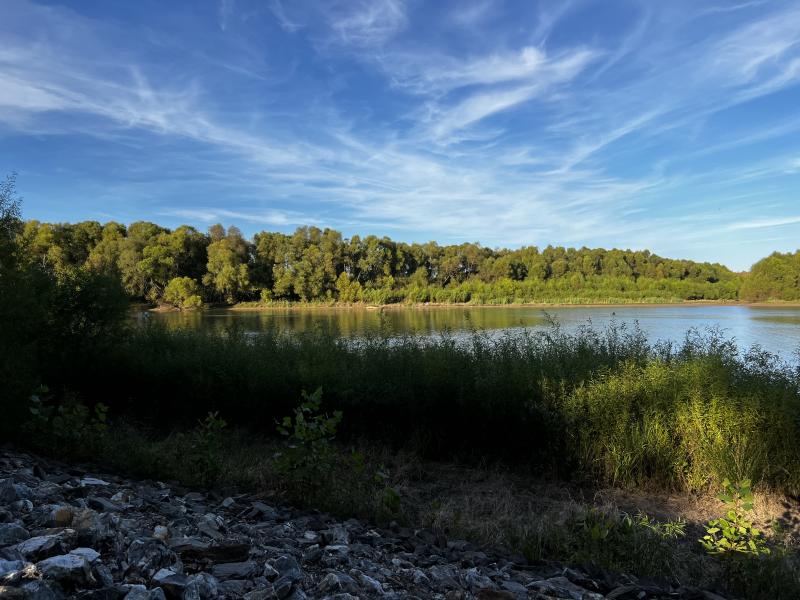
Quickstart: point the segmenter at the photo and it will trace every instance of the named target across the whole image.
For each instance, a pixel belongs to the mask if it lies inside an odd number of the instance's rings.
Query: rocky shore
[[[26,454],[7,451],[0,454],[0,599],[56,600],[62,598],[150,600],[182,599],[189,600],[244,598],[249,600],[356,599],[521,599],[620,600],[677,599],[718,600],[722,597],[708,591],[650,582],[597,570],[581,571],[554,564],[529,564],[523,557],[499,556],[468,543],[426,530],[394,526],[382,529],[355,520],[339,521],[327,515],[270,505],[257,496],[187,490],[176,484],[133,480],[73,467]]]

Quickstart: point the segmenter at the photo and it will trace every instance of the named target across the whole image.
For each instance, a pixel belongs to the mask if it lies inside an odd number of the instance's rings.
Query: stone
[[[189,577],[183,593],[183,600],[209,600],[217,597],[218,593],[218,581],[213,576],[206,573],[199,573]]]
[[[64,597],[60,590],[55,589],[43,581],[29,581],[21,586],[21,588],[24,592],[26,600],[62,600]],[[115,596],[115,600],[120,596]]]
[[[490,578],[480,574],[477,568],[473,568],[469,568],[465,576],[465,581],[467,585],[473,592],[477,589],[495,589],[496,587]]]
[[[174,553],[165,545],[163,541],[152,538],[140,538],[133,541],[128,548],[126,555],[129,566],[143,574],[151,575],[162,568],[170,566],[175,562],[176,558]]]
[[[233,579],[220,582],[218,587],[219,592],[231,598],[240,598],[247,592],[250,586],[248,581],[239,579]]]
[[[8,560],[0,559],[0,578],[3,578],[7,575],[14,572],[22,570],[28,563],[22,560]]]
[[[48,558],[37,563],[36,568],[42,574],[43,578],[55,580],[61,582],[70,582],[74,584],[87,583],[92,582],[92,578],[88,562],[84,557],[76,555],[65,554]]]
[[[50,514],[50,521],[54,527],[67,527],[72,524],[74,513],[74,509],[69,506],[57,506]]]
[[[87,498],[88,506],[92,509],[101,512],[119,512],[122,510],[120,506],[108,499],[100,496],[91,496]]]
[[[281,577],[273,584],[273,588],[274,594],[277,598],[282,599],[287,597],[292,591],[294,585],[293,581],[286,577]]]
[[[25,596],[24,591],[20,588],[0,585],[0,600],[24,600]]]
[[[506,591],[510,592],[518,596],[525,597],[527,596],[527,588],[523,585],[515,581],[505,580],[500,583],[501,588]]]
[[[477,589],[474,594],[476,600],[517,600],[518,596],[512,592],[501,590],[491,589],[485,588],[487,589]],[[525,594],[523,598],[528,597]]]
[[[560,598],[576,598],[579,600],[603,600],[604,596],[598,593],[588,591],[584,588],[573,583],[563,575],[545,580],[533,582],[530,587],[539,592],[545,594],[553,595]]]
[[[688,587],[674,589],[665,584],[647,583],[596,568],[568,569],[551,561],[528,564],[524,557],[496,554],[461,540],[448,540],[440,533],[391,525],[388,529],[372,528],[357,520],[339,521],[326,514],[271,506],[246,495],[179,490],[178,486],[103,476],[78,479],[84,472],[9,451],[0,451],[0,493],[14,499],[0,507],[0,583],[6,586],[0,596],[30,600],[168,600],[301,600],[314,599],[453,600],[600,600],[602,591],[610,600],[725,600],[716,593]]]
[[[99,559],[100,553],[93,549],[84,547],[80,547],[72,550],[68,553],[71,554],[81,556],[85,558],[89,563],[92,563]]]
[[[0,547],[6,546],[20,542],[29,538],[30,536],[27,530],[17,523],[0,523]]]
[[[358,573],[357,577],[362,587],[370,594],[379,596],[383,596],[385,592],[384,591],[381,583],[377,580],[363,573]]]
[[[245,579],[255,576],[259,570],[255,562],[248,561],[243,562],[225,563],[214,565],[212,569],[212,575],[220,580],[235,579]]]
[[[0,505],[8,505],[20,499],[16,489],[11,479],[4,479],[0,484]]]
[[[358,593],[358,587],[354,579],[348,575],[338,572],[331,572],[326,575],[318,585],[318,590],[324,594],[329,594],[337,592],[347,592]]]
[[[252,512],[253,516],[260,515],[263,519],[272,521],[277,520],[278,516],[276,510],[260,501],[252,502]]]
[[[299,565],[294,557],[287,555],[283,555],[274,560],[273,565],[272,565],[281,577],[287,577],[294,581],[297,581],[301,579],[302,575]]]
[[[109,486],[109,483],[101,479],[89,477],[87,477],[80,480],[81,487],[92,487],[96,486],[100,487]]]
[[[164,590],[167,596],[173,598],[182,598],[185,589],[188,583],[188,577],[182,574],[178,573],[171,569],[160,569],[153,577],[153,582]]]
[[[166,596],[161,588],[157,588],[150,590],[142,585],[131,586],[130,591],[124,596],[125,600],[166,600]]]
[[[65,549],[61,535],[44,535],[30,538],[17,544],[14,548],[24,557],[30,560],[41,560],[45,558],[59,554],[63,554]]]

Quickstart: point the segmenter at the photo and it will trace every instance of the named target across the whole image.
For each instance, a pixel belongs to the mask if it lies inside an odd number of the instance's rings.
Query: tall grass
[[[344,339],[329,333],[287,334],[271,331],[253,336],[232,329],[223,335],[150,326],[135,329],[109,352],[71,356],[52,366],[48,377],[92,400],[110,404],[112,414],[127,415],[166,430],[194,422],[209,411],[219,411],[228,422],[261,433],[274,432],[275,420],[291,412],[302,391],[323,387],[325,410],[343,410],[342,437],[362,437],[396,446],[412,444],[423,454],[433,458],[498,459],[558,477],[581,477],[623,485],[653,485],[700,491],[726,478],[747,478],[780,491],[800,492],[800,381],[797,370],[756,349],[744,354],[717,333],[689,335],[680,346],[649,344],[641,331],[616,324],[601,331],[588,326],[570,334],[554,325],[549,331],[516,333],[494,338],[477,332],[467,336]]]

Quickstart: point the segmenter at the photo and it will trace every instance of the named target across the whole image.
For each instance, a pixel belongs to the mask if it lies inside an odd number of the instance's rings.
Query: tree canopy
[[[345,237],[338,231],[310,226],[299,227],[294,233],[259,232],[249,241],[237,228],[214,225],[205,234],[187,225],[171,230],[149,222],[136,222],[127,226],[115,222],[45,223],[28,221],[15,232],[24,261],[64,274],[78,267],[117,278],[129,298],[190,308],[204,302],[277,301],[371,303],[412,302],[468,302],[477,303],[718,300],[737,300],[742,285],[742,299],[798,299],[798,255],[772,255],[755,265],[752,273],[744,277],[719,264],[664,258],[643,250],[527,246],[517,249],[492,249],[472,242],[445,246],[432,242],[411,244],[373,235]]]

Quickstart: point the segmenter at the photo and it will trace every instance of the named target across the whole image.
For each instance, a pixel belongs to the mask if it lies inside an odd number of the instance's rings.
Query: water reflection
[[[461,332],[472,330],[498,332],[527,328],[547,328],[552,318],[568,329],[589,323],[601,328],[613,321],[632,325],[636,322],[650,339],[680,341],[689,329],[719,328],[727,337],[733,337],[743,348],[756,344],[788,358],[800,344],[800,307],[760,307],[733,305],[720,306],[702,305],[656,305],[652,306],[590,307],[451,307],[369,309],[355,308],[272,309],[259,311],[240,311],[220,309],[183,313],[148,313],[147,318],[163,322],[170,328],[203,329],[221,331],[234,325],[246,331],[255,332],[271,329],[302,332],[322,329],[347,337],[378,333],[397,335],[410,333],[428,335],[444,331]]]

